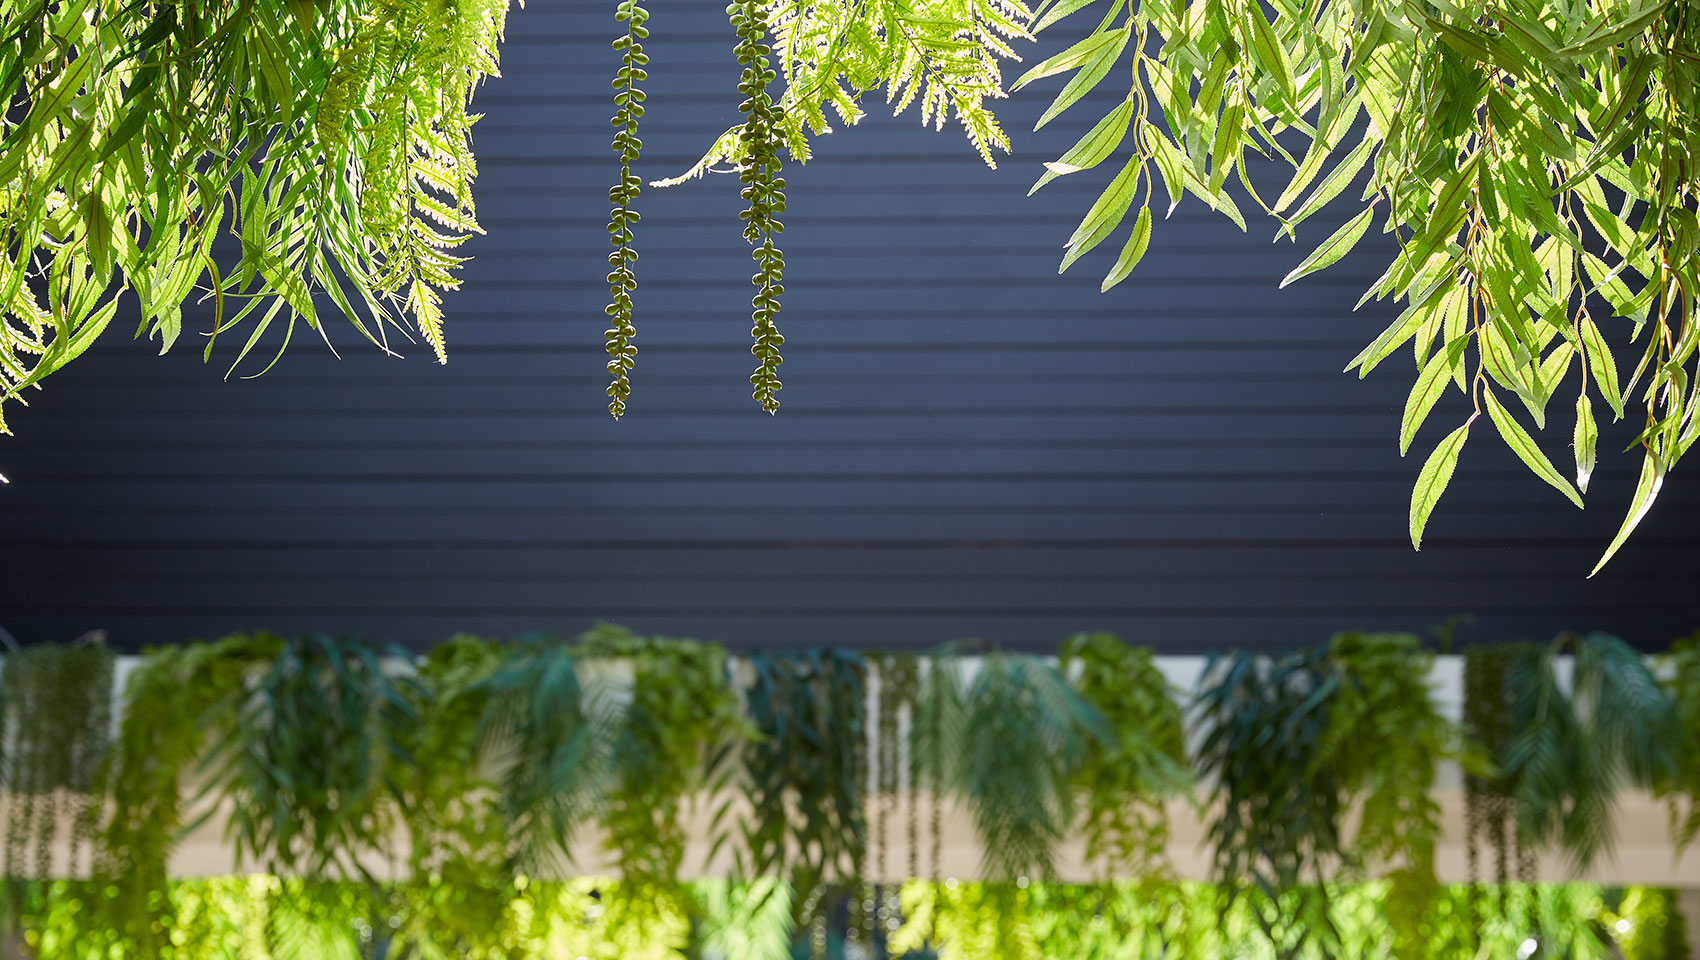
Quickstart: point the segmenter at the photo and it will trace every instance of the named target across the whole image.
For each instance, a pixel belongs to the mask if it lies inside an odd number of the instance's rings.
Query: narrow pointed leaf
[[[1661,488],[1666,468],[1652,453],[1647,452],[1628,514],[1621,528],[1589,575],[1590,578],[1597,574],[1615,554],[1627,540],[1629,536],[1649,511]]]
[[[1576,486],[1582,491],[1586,492],[1595,464],[1598,429],[1592,413],[1591,404],[1587,396],[1584,394],[1577,399],[1577,414],[1573,441],[1577,472]]]
[[[1541,450],[1532,437],[1499,402],[1492,392],[1484,387],[1482,394],[1490,416],[1501,436],[1512,450],[1537,476],[1564,494],[1580,508],[1584,501],[1569,481],[1560,474]]]
[[[1424,464],[1413,489],[1410,510],[1410,532],[1413,548],[1420,550],[1421,538],[1430,515],[1453,475],[1470,426],[1474,419],[1473,414],[1470,419],[1442,440]]]
[[[1281,282],[1279,286],[1284,288],[1296,280],[1329,266],[1338,261],[1356,245],[1366,233],[1374,212],[1374,207],[1369,207],[1342,226],[1321,244],[1297,267],[1292,270]]]
[[[1415,434],[1451,381],[1450,372],[1457,365],[1468,342],[1468,337],[1459,337],[1427,361],[1407,399],[1402,420],[1400,439],[1400,453],[1403,457],[1408,451]]]
[[[1152,229],[1152,220],[1149,207],[1143,207],[1138,217],[1131,233],[1116,263],[1101,285],[1101,292],[1106,292],[1129,276],[1148,248]]]

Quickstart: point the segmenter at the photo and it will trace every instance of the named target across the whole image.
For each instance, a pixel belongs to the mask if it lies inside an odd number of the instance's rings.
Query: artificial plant
[[[510,863],[505,821],[494,772],[479,754],[479,724],[489,707],[492,677],[503,663],[500,644],[474,636],[460,634],[434,647],[419,659],[414,681],[403,690],[418,722],[405,726],[397,736],[404,750],[391,756],[388,776],[401,796],[399,820],[407,835],[409,854],[401,897],[411,908],[394,913],[402,921],[391,935],[418,944],[424,955],[482,960],[505,956],[504,945],[514,927],[513,902],[517,895]]]
[[[932,660],[914,749],[926,767],[943,775],[929,781],[930,788],[946,794],[968,811],[980,843],[984,876],[996,883],[1054,876],[1055,849],[1072,826],[1078,797],[1075,780],[1091,740],[1109,741],[1112,735],[1103,716],[1081,697],[1055,667],[1031,656],[993,651],[980,658],[966,682],[955,675],[959,665],[943,657]]]
[[[1192,782],[1186,751],[1184,715],[1149,649],[1130,646],[1109,633],[1081,633],[1069,638],[1062,647],[1059,667],[1077,689],[1082,700],[1103,717],[1111,735],[1107,738],[1089,738],[1075,776],[1075,786],[1085,797],[1086,854],[1107,874],[1144,876],[1163,873],[1169,835],[1166,803],[1186,793]]]
[[[1442,836],[1441,808],[1432,795],[1440,763],[1459,763],[1469,774],[1486,771],[1486,758],[1466,741],[1465,730],[1442,714],[1428,681],[1434,657],[1410,634],[1371,634],[1351,632],[1334,635],[1327,647],[1328,662],[1338,680],[1326,700],[1326,725],[1319,750],[1312,760],[1313,770],[1331,769],[1358,815],[1346,849],[1355,865],[1384,873],[1388,882],[1385,910],[1391,926],[1395,957],[1418,958],[1427,955],[1422,929],[1442,886],[1436,876],[1435,853]]]
[[[0,402],[11,400],[84,352],[116,317],[122,294],[135,293],[140,328],[168,351],[184,331],[183,306],[191,300],[212,300],[214,317],[204,334],[208,359],[218,336],[245,336],[238,363],[276,323],[286,346],[301,322],[329,341],[325,323],[338,313],[386,352],[390,329],[408,320],[439,360],[445,359],[441,291],[458,287],[456,248],[480,230],[474,216],[471,94],[494,72],[509,0],[288,0],[284,3],[212,0],[5,0],[0,3],[0,80],[9,105],[0,131]],[[238,257],[225,255],[223,240],[235,241]]]
[[[1489,880],[1502,887],[1515,879],[1526,883],[1534,881],[1533,854],[1525,851],[1515,828],[1514,787],[1497,768],[1465,774],[1467,872],[1470,885],[1477,886],[1484,878],[1481,855],[1484,840],[1491,848],[1495,868]],[[1537,645],[1525,643],[1471,645],[1464,650],[1464,719],[1471,735],[1489,757],[1497,761],[1503,757],[1511,738],[1509,677],[1514,664],[1538,651]]]
[[[1637,886],[1627,889],[1613,911],[1617,917],[1608,924],[1625,960],[1687,960],[1691,955],[1687,931],[1687,919],[1679,906],[1677,892],[1667,888]]]
[[[1392,299],[1401,312],[1347,367],[1365,375],[1409,343],[1414,364],[1398,442],[1405,451],[1452,386],[1470,410],[1430,451],[1412,489],[1408,527],[1416,547],[1481,416],[1541,480],[1580,506],[1596,464],[1600,416],[1634,420],[1643,465],[1623,523],[1599,562],[1606,563],[1647,515],[1668,473],[1700,436],[1700,106],[1700,15],[1687,0],[1392,2],[1046,0],[737,0],[729,6],[743,122],[718,138],[680,181],[727,163],[742,183],[744,238],[755,247],[752,395],[769,412],[777,407],[783,257],[775,241],[785,200],[778,150],[806,161],[812,135],[857,122],[870,91],[938,126],[955,117],[987,163],[1010,142],[986,104],[1032,83],[1070,75],[1038,122],[1042,126],[1109,84],[1114,105],[1033,186],[1112,162],[1117,171],[1065,243],[1063,270],[1109,238],[1140,207],[1102,288],[1124,281],[1151,245],[1158,180],[1172,207],[1190,194],[1245,228],[1242,205],[1265,211],[1286,237],[1352,188],[1360,209],[1289,272],[1285,284],[1337,263],[1380,223],[1390,261],[1363,299]],[[0,1],[0,66],[13,106],[0,128],[5,244],[0,280],[0,400],[13,398],[84,351],[115,317],[118,291],[137,292],[143,324],[168,349],[181,333],[185,301],[214,300],[209,340],[255,317],[242,356],[281,315],[287,344],[299,319],[324,334],[316,293],[387,350],[387,328],[406,315],[443,359],[441,291],[456,286],[457,248],[474,232],[470,94],[495,69],[507,0],[290,0],[285,4],[96,0]],[[614,145],[620,172],[610,195],[609,411],[626,411],[634,353],[635,236],[647,12],[633,0],[616,0]],[[1006,87],[1001,69],[1027,41],[1073,18],[1095,28]],[[1573,471],[1555,466],[1523,421],[1542,431],[1558,397],[1572,409]],[[242,255],[221,265],[212,242],[229,231]],[[1260,186],[1248,172],[1275,169]]]
[[[1676,707],[1681,737],[1674,776],[1662,787],[1671,804],[1671,815],[1678,851],[1686,850],[1700,832],[1700,633],[1675,642],[1665,659],[1667,671],[1666,683]]]
[[[728,760],[752,732],[739,710],[739,699],[731,686],[725,650],[693,640],[643,636],[604,623],[578,639],[589,656],[623,658],[632,664],[631,692],[613,731],[609,757],[612,769],[598,818],[620,876],[606,907],[616,920],[641,926],[695,912],[680,876],[688,838],[683,818],[691,802],[725,789],[733,770]]]
[[[419,718],[409,691],[416,683],[403,652],[359,641],[316,635],[285,640],[234,713],[208,758],[214,789],[230,802],[226,830],[239,862],[263,866],[275,872],[298,873],[311,881],[369,877],[374,862],[391,856],[387,838],[397,823],[399,792],[390,775],[392,761],[412,762],[402,735]]]
[[[542,636],[528,636],[506,649],[501,666],[488,678],[489,704],[479,722],[479,756],[493,767],[503,806],[511,863],[521,874],[558,871],[571,863],[576,833],[591,811],[607,777],[608,731],[615,722],[615,708],[601,691],[585,688],[578,673],[578,652],[568,643]]]
[[[195,802],[196,776],[213,736],[232,730],[250,681],[282,651],[283,640],[271,634],[229,636],[212,642],[164,647],[148,652],[129,675],[121,697],[122,721],[101,770],[100,783],[106,811],[96,836],[97,852],[93,875],[99,882],[90,907],[91,939],[110,937],[147,957],[191,957],[177,941],[183,939],[176,922],[182,910],[173,900],[169,860],[182,838],[211,812],[209,804]]]
[[[1510,689],[1509,735],[1500,764],[1513,792],[1519,841],[1533,849],[1551,846],[1565,851],[1578,869],[1586,869],[1599,856],[1610,852],[1614,839],[1613,813],[1616,793],[1629,785],[1653,791],[1675,776],[1682,737],[1677,708],[1639,653],[1615,637],[1595,632],[1585,636],[1563,635],[1542,649],[1525,653],[1513,665],[1507,679]],[[1574,653],[1574,671],[1568,694],[1558,682],[1554,659],[1568,651]]]
[[[745,663],[744,708],[756,736],[740,748],[743,798],[728,797],[715,812],[716,844],[734,841],[734,874],[747,881],[766,876],[784,877],[794,890],[793,913],[799,924],[820,927],[829,898],[860,879],[867,853],[866,660],[855,651],[833,648],[789,654],[753,654]],[[739,825],[728,824],[735,811],[745,819]]]
[[[1316,762],[1331,731],[1326,703],[1340,684],[1323,647],[1313,647],[1271,658],[1243,652],[1208,660],[1195,705],[1205,732],[1195,759],[1201,777],[1219,798],[1206,826],[1214,880],[1228,890],[1230,906],[1243,898],[1251,903],[1253,916],[1278,958],[1300,957],[1310,948],[1335,956],[1340,949],[1340,933],[1333,921],[1328,883],[1350,856],[1340,823],[1346,807],[1346,786],[1340,771]]]
[[[1441,835],[1440,809],[1432,794],[1439,763],[1450,760],[1480,772],[1482,765],[1466,746],[1463,731],[1441,714],[1427,680],[1433,658],[1412,635],[1342,633],[1325,644],[1270,659],[1242,653],[1209,664],[1198,702],[1207,733],[1197,755],[1201,771],[1224,797],[1208,826],[1216,879],[1233,895],[1245,890],[1261,928],[1278,956],[1297,956],[1309,949],[1350,956],[1350,946],[1342,940],[1329,886],[1345,878],[1384,873],[1387,885],[1385,911],[1394,956],[1418,958],[1428,955],[1422,927],[1442,888],[1435,874],[1435,851]],[[1346,830],[1347,811],[1356,812],[1354,829]]]
[[[27,646],[6,656],[0,674],[0,741],[5,743],[0,783],[4,788],[6,814],[4,876],[15,891],[19,880],[84,870],[101,811],[96,794],[99,772],[109,740],[114,654],[96,634],[74,643]],[[56,862],[54,854],[63,829],[68,861]]]
[[[902,729],[905,722],[914,723],[920,676],[919,658],[912,654],[880,654],[869,657],[876,691],[875,751],[872,760],[876,777],[871,818],[871,876],[878,887],[871,925],[882,934],[887,931],[886,920],[901,915],[900,884],[893,882],[893,866],[888,857],[900,805],[907,810],[907,877],[920,875],[919,790],[910,764],[905,764],[906,749]]]

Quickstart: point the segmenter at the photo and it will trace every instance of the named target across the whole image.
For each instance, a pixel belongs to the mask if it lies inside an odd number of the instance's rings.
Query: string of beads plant
[[[784,340],[775,323],[783,290],[784,257],[773,238],[784,230],[776,215],[785,212],[784,180],[780,175],[780,115],[766,88],[778,76],[767,60],[772,48],[763,41],[767,32],[765,9],[757,0],[739,0],[726,8],[739,39],[735,52],[743,70],[737,90],[745,98],[738,107],[746,119],[739,132],[744,158],[739,171],[741,195],[749,207],[739,215],[744,222],[743,238],[754,247],[751,255],[760,265],[751,282],[759,289],[752,299],[752,352],[759,364],[750,378],[754,397],[768,414],[776,413],[780,404],[776,394],[782,387],[778,374]]]
[[[633,0],[620,0],[615,19],[626,24],[626,32],[612,43],[614,50],[622,55],[622,63],[613,81],[616,110],[611,122],[616,129],[611,148],[620,156],[620,180],[608,193],[612,209],[608,230],[614,250],[609,254],[610,271],[607,276],[611,299],[605,310],[611,321],[604,334],[608,356],[607,369],[613,379],[606,390],[610,415],[616,418],[623,416],[630,391],[629,373],[635,364],[636,352],[632,294],[638,283],[632,266],[639,257],[633,246],[633,226],[641,217],[632,207],[641,190],[641,179],[630,170],[640,154],[642,144],[637,135],[645,94],[636,84],[646,79],[648,58],[641,43],[650,34],[645,25],[649,13]]]

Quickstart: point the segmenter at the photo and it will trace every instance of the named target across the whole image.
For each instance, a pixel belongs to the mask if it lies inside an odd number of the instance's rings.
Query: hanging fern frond
[[[1005,96],[1001,72],[1004,61],[1019,61],[1010,40],[1030,40],[1033,12],[1019,0],[875,0],[863,3],[820,3],[809,0],[763,0],[778,74],[784,81],[776,122],[792,160],[805,163],[811,156],[810,136],[831,133],[834,121],[850,127],[864,117],[863,96],[882,91],[895,116],[917,104],[922,123],[940,129],[953,116],[987,165],[995,167],[995,151],[1009,151],[1010,143],[987,103]],[[719,137],[699,161],[679,176],[652,182],[653,187],[673,186],[714,171],[718,163],[743,164],[747,147],[734,128]]]
[[[608,779],[610,733],[617,721],[617,707],[604,692],[581,685],[578,653],[567,643],[544,637],[527,637],[505,651],[502,665],[488,681],[490,702],[479,728],[480,755],[494,765],[505,809],[510,854],[515,868],[523,873],[557,870],[571,863],[574,836],[590,818]]]
[[[954,656],[935,656],[928,661],[911,734],[911,749],[922,784],[937,803],[947,797],[970,813],[980,845],[984,875],[996,883],[1013,883],[1020,877],[1043,878],[1055,874],[1055,848],[1072,825],[1076,803],[1076,779],[1087,756],[1089,742],[1113,743],[1113,733],[1102,715],[1080,696],[1056,668],[1030,656],[993,652],[983,656],[965,688]],[[936,850],[941,829],[935,814],[932,839]]]
[[[621,878],[605,901],[612,922],[638,929],[657,929],[689,906],[688,894],[680,877],[688,840],[684,816],[689,805],[707,794],[724,793],[731,766],[721,762],[755,734],[751,724],[741,715],[739,699],[730,685],[725,651],[718,646],[685,639],[640,636],[612,624],[600,624],[578,639],[583,658],[615,657],[632,667],[631,692],[610,732],[610,774],[599,814],[606,850],[613,855]]]
[[[267,331],[281,325],[285,347],[300,322],[329,341],[322,304],[349,320],[361,336],[389,351],[388,329],[409,320],[439,360],[445,359],[442,292],[458,287],[459,246],[479,231],[470,187],[478,172],[470,141],[472,92],[495,71],[509,0],[391,0],[231,4],[220,0],[102,5],[97,15],[86,2],[0,3],[0,64],[11,103],[0,152],[0,406],[83,354],[112,322],[122,295],[135,293],[144,331],[167,352],[183,334],[185,304],[211,299],[215,316],[205,333],[207,358],[220,335],[249,326],[235,362],[242,363]],[[238,241],[239,258],[222,260],[220,238]]]
[[[1486,756],[1470,747],[1460,726],[1442,715],[1429,682],[1434,660],[1415,635],[1344,633],[1330,639],[1327,658],[1342,680],[1328,700],[1327,730],[1313,764],[1333,770],[1351,806],[1358,808],[1357,827],[1349,842],[1351,858],[1366,869],[1384,872],[1390,885],[1383,905],[1393,931],[1395,956],[1414,959],[1426,956],[1424,923],[1441,891],[1434,858],[1442,835],[1441,807],[1432,794],[1441,762],[1457,763],[1469,774],[1487,773]]]
[[[1677,708],[1638,653],[1615,637],[1597,633],[1582,637],[1562,636],[1544,649],[1523,655],[1507,677],[1511,688],[1511,734],[1501,766],[1516,798],[1519,840],[1532,847],[1551,845],[1564,849],[1578,869],[1585,869],[1613,847],[1615,796],[1625,785],[1653,790],[1675,775],[1682,736]],[[1568,696],[1558,682],[1554,662],[1560,652],[1576,653],[1572,691]]]

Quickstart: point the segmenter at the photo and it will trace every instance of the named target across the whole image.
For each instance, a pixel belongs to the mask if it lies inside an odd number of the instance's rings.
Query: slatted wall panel
[[[1028,132],[1050,90],[1004,104],[1017,152],[987,171],[954,129],[938,135],[882,114],[820,141],[817,161],[788,169],[785,408],[771,419],[747,399],[749,259],[737,235],[736,183],[724,176],[642,197],[639,364],[631,413],[617,424],[603,413],[601,350],[612,2],[535,0],[512,19],[502,77],[481,93],[482,222],[464,290],[449,299],[451,362],[439,368],[415,345],[391,360],[335,327],[338,360],[307,329],[264,378],[225,382],[188,341],[164,359],[122,330],[48,384],[0,446],[0,623],[27,643],[104,627],[124,647],[244,629],[352,631],[421,645],[454,632],[576,631],[598,618],[738,645],[923,645],[963,636],[1046,649],[1068,631],[1107,627],[1172,652],[1309,642],[1341,628],[1423,629],[1459,611],[1476,615],[1478,637],[1544,637],[1561,628],[1610,629],[1649,647],[1700,625],[1700,481],[1679,470],[1634,545],[1599,578],[1582,578],[1618,521],[1637,462],[1608,456],[1584,514],[1524,471],[1481,423],[1420,555],[1405,534],[1408,489],[1423,455],[1463,414],[1451,397],[1405,461],[1396,454],[1397,419],[1412,372],[1404,351],[1363,383],[1339,370],[1394,315],[1386,304],[1351,307],[1385,261],[1379,248],[1281,292],[1275,284],[1333,225],[1317,222],[1294,244],[1271,245],[1267,222],[1245,235],[1189,199],[1165,221],[1139,274],[1107,296],[1096,289],[1121,238],[1058,278],[1059,247],[1108,174],[1068,177],[1025,199],[1042,160],[1054,157],[1110,106],[1098,94],[1037,135]],[[644,177],[680,172],[737,116],[732,40],[717,3],[654,0]]]

